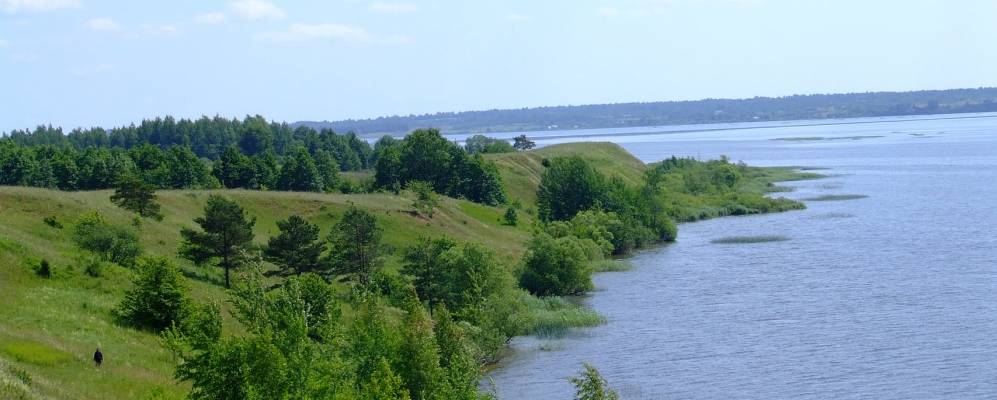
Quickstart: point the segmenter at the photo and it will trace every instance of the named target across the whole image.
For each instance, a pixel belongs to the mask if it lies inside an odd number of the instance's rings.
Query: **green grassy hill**
[[[180,398],[187,390],[172,379],[174,361],[156,334],[116,325],[110,312],[130,286],[131,271],[113,265],[99,279],[85,274],[72,239],[72,222],[83,213],[96,210],[116,225],[131,226],[134,215],[110,203],[111,191],[69,192],[23,187],[0,187],[0,394],[0,398],[136,399],[157,395],[167,398]],[[397,251],[423,236],[449,235],[458,239],[484,243],[512,268],[518,261],[535,218],[522,212],[517,228],[500,224],[503,209],[444,197],[436,215],[430,220],[413,213],[411,194],[327,194],[233,190],[199,191],[157,191],[165,220],[142,219],[138,234],[147,253],[175,258],[182,227],[193,227],[193,219],[201,214],[209,194],[218,193],[235,200],[256,218],[256,242],[261,244],[277,230],[275,222],[292,214],[299,214],[327,230],[350,203],[375,212],[385,231],[385,242]],[[619,146],[611,144],[565,144],[529,152],[494,155],[510,197],[520,199],[527,208],[533,208],[543,158],[579,153],[608,175],[617,175],[636,184],[645,166]],[[199,268],[179,260],[190,280],[194,299],[225,301],[219,270]],[[38,278],[32,270],[43,257],[51,263],[55,272],[51,279]],[[94,368],[90,358],[96,346],[101,346],[106,358],[103,368]],[[47,216],[64,225],[60,230],[45,223]],[[397,256],[386,261],[387,268],[398,268]],[[226,330],[239,329],[233,320],[226,320]]]
[[[501,176],[510,199],[519,199],[527,208],[536,204],[536,194],[543,169],[542,159],[577,154],[585,159],[598,170],[608,177],[617,176],[632,185],[640,184],[645,167],[642,162],[617,144],[611,143],[568,143],[546,147],[528,152],[492,154],[486,156],[499,166]]]

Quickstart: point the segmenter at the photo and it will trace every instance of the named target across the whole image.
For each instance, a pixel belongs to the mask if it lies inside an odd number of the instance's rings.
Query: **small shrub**
[[[58,229],[62,229],[63,225],[53,216],[48,216],[43,219],[44,223],[49,226]]]
[[[503,218],[503,224],[510,226],[516,226],[518,223],[518,216],[515,208],[511,206],[506,209]]]
[[[609,387],[608,383],[601,375],[598,370],[589,364],[583,363],[584,368],[577,377],[569,378],[569,380],[576,388],[575,400],[618,400],[619,396],[617,392]]]
[[[52,275],[52,270],[50,264],[46,259],[42,259],[39,265],[36,269],[36,273],[39,277],[46,278],[50,278]]]
[[[10,367],[10,373],[16,378],[26,385],[30,386],[32,382],[32,378],[28,372],[22,369],[14,367]]]
[[[98,258],[88,257],[82,261],[83,268],[86,275],[96,278],[102,277],[104,274],[104,265]]]
[[[101,215],[95,212],[91,212],[80,217],[74,228],[74,240],[81,249],[87,250],[99,255],[103,260],[116,263],[120,265],[129,267],[134,265],[136,259],[142,252],[137,236],[132,230],[108,224]]]
[[[412,203],[417,212],[430,218],[433,217],[435,208],[438,206],[438,201],[437,196],[433,189],[432,185],[428,182],[422,181],[413,181],[408,183],[408,189],[414,192],[418,198]]]

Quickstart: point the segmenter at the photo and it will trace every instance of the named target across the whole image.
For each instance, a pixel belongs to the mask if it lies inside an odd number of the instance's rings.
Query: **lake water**
[[[574,391],[567,378],[576,374],[584,361],[593,364],[625,399],[882,399],[997,398],[997,128],[997,114],[975,114],[965,118],[935,117],[862,119],[829,125],[758,124],[722,125],[725,130],[690,132],[686,129],[648,128],[609,130],[592,137],[583,131],[532,133],[540,144],[584,140],[616,141],[647,163],[675,155],[711,158],[724,154],[753,165],[822,167],[829,178],[789,183],[796,191],[782,194],[799,200],[824,195],[855,194],[869,197],[844,201],[807,201],[808,210],[766,215],[725,218],[681,225],[678,243],[637,253],[630,271],[596,275],[596,291],[582,301],[609,319],[607,324],[555,339],[515,338],[511,355],[489,376],[502,399],[570,399]],[[784,235],[789,241],[752,244],[723,245],[710,243],[716,238],[744,235]],[[772,140],[805,137],[824,140]]]

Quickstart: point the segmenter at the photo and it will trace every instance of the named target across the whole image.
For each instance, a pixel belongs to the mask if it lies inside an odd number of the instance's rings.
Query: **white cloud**
[[[200,14],[194,17],[194,21],[198,23],[205,24],[218,24],[226,22],[227,18],[225,14],[218,12],[211,12],[209,13]]]
[[[272,3],[262,0],[237,0],[229,3],[229,6],[235,14],[243,18],[251,20],[275,20],[285,18],[285,12]]]
[[[392,3],[379,1],[371,4],[370,9],[375,12],[382,13],[406,13],[418,11],[418,7],[414,4],[408,3]]]
[[[533,18],[529,15],[517,13],[511,13],[506,16],[508,21],[513,22],[523,22],[531,20]]]
[[[598,14],[602,16],[609,17],[613,17],[618,16],[622,13],[621,12],[618,8],[612,7],[602,7],[597,10]]]
[[[113,19],[106,17],[102,17],[100,18],[94,18],[86,21],[84,24],[85,27],[91,30],[97,31],[112,32],[116,32],[121,30],[121,28]]]
[[[81,6],[79,0],[0,0],[0,9],[9,14],[13,14],[21,12],[46,12],[69,8],[73,8]]]
[[[296,42],[318,40],[325,40],[355,42],[371,42],[375,41],[375,37],[362,28],[345,25],[335,24],[292,24],[287,30],[265,32],[256,36],[260,40],[276,42]]]

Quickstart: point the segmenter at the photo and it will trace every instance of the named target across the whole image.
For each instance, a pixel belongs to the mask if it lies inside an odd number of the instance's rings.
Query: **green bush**
[[[98,254],[103,260],[116,263],[123,266],[130,267],[135,265],[136,258],[142,253],[142,248],[134,231],[107,223],[99,213],[92,212],[83,215],[77,221],[74,228],[73,237],[78,247]]]
[[[48,216],[43,219],[44,223],[49,226],[58,229],[62,229],[63,225],[53,216]]]
[[[124,321],[131,325],[158,331],[168,328],[175,322],[180,322],[189,311],[190,301],[187,296],[188,288],[185,279],[176,265],[164,258],[150,258],[139,259],[136,277],[133,282],[135,287],[126,292],[125,297],[115,310],[116,314]]]
[[[516,209],[512,205],[506,209],[506,210],[503,216],[503,224],[510,226],[516,226],[518,223],[518,217]]]
[[[542,296],[580,294],[592,288],[591,271],[587,258],[576,237],[566,237],[554,238],[547,234],[541,232],[532,239],[527,252],[524,256],[524,270],[520,278],[520,286],[535,295]]]
[[[102,277],[104,274],[104,264],[99,258],[91,256],[84,256],[78,259],[78,263],[82,266],[85,274],[92,277]]]
[[[52,275],[52,270],[50,264],[46,259],[42,259],[39,264],[35,271],[38,276],[44,278],[50,278]]]

